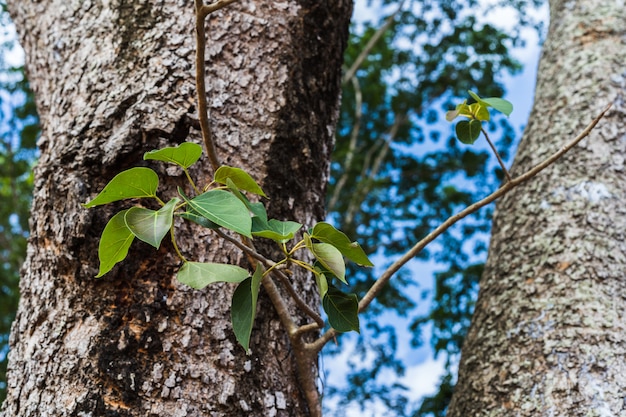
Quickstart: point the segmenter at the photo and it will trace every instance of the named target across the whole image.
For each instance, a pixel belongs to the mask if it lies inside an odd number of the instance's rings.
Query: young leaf
[[[242,346],[246,352],[249,350],[249,341],[255,317],[259,289],[263,275],[263,269],[258,265],[252,277],[246,279],[239,284],[233,295],[231,306],[231,320],[234,332],[237,340]]]
[[[188,204],[194,212],[223,227],[227,228],[247,237],[252,237],[251,232],[252,221],[247,207],[236,197],[233,194],[223,190],[211,190],[188,201]]]
[[[513,109],[513,105],[508,101],[501,98],[491,97],[493,98],[482,98],[472,91],[467,91],[476,101],[478,103],[485,107],[492,107],[496,110],[508,116],[512,113]]]
[[[469,144],[473,144],[479,136],[481,131],[481,121],[474,119],[468,121],[466,120],[458,122],[456,126],[456,133],[457,137],[462,143]]]
[[[158,249],[162,240],[171,228],[173,216],[173,211],[180,200],[177,198],[172,198],[167,204],[157,211],[152,210],[139,207],[130,208],[126,213],[124,217],[124,221],[128,229],[139,239],[149,244]]]
[[[349,238],[342,232],[337,229],[330,224],[325,222],[320,222],[314,226],[311,232],[311,237],[320,241],[330,244],[338,249],[343,256],[360,265],[370,267],[374,266],[358,243],[356,242],[351,242]]]
[[[155,160],[169,162],[180,166],[185,169],[194,164],[200,157],[202,153],[202,147],[197,144],[189,142],[185,142],[176,147],[169,147],[144,153],[144,160]]]
[[[127,256],[128,250],[134,239],[134,235],[127,227],[124,221],[124,216],[128,210],[123,210],[114,215],[109,221],[105,227],[102,233],[99,244],[98,255],[100,262],[99,274],[95,278],[99,278],[111,270],[115,264],[123,260]]]
[[[152,169],[141,167],[135,167],[117,174],[94,199],[83,205],[83,207],[88,208],[112,202],[130,198],[156,197],[156,191],[159,182],[157,174]]]
[[[267,197],[256,181],[247,173],[241,169],[228,166],[221,166],[216,170],[214,177],[215,182],[222,184],[227,184],[227,179],[229,179],[235,184],[238,189],[246,191],[265,197]]]
[[[489,121],[490,119],[490,115],[488,109],[484,106],[478,103],[472,103],[474,104],[470,105],[470,110],[473,116],[472,118],[474,118],[480,121]]]
[[[328,317],[329,323],[336,331],[343,332],[354,331],[359,332],[358,301],[356,294],[346,294],[333,286],[329,286],[322,303],[324,310]]]
[[[212,283],[219,282],[225,282],[238,283],[246,279],[249,275],[248,271],[240,267],[233,265],[213,263],[185,262],[177,274],[177,279],[182,283],[196,289],[201,289]]]
[[[274,219],[270,219],[267,223],[255,222],[253,217],[253,223],[252,234],[255,236],[268,238],[282,244],[293,238],[295,234],[302,226],[301,224],[291,221],[281,221]]]
[[[513,105],[509,101],[499,98],[487,98],[482,100],[496,110],[508,116],[512,113],[513,109]]]
[[[323,273],[320,272],[315,274],[316,281],[318,288],[319,293],[321,298],[323,299],[327,293],[329,286],[328,287],[328,282],[326,277]]]
[[[312,243],[310,236],[306,232],[304,235],[305,243],[310,252],[314,255],[318,262],[325,268],[326,268],[340,280],[346,284],[347,284],[345,277],[345,263],[342,255],[340,251],[332,245],[327,243]]]

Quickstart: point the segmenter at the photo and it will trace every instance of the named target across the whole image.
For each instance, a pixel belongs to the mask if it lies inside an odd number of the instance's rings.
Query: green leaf
[[[359,332],[358,301],[356,294],[346,294],[333,286],[329,286],[322,303],[324,310],[328,317],[329,323],[336,331],[343,332],[354,331]]]
[[[162,240],[171,228],[173,217],[173,213],[176,206],[180,200],[177,198],[172,198],[167,204],[157,211],[152,210],[139,207],[135,207],[128,209],[124,217],[124,220],[128,229],[139,239],[149,244],[158,249]]]
[[[324,273],[322,273],[318,271],[315,275],[317,285],[320,296],[320,298],[324,298],[329,288],[327,279]]]
[[[490,120],[490,116],[489,112],[487,108],[481,104],[477,103],[472,103],[474,104],[470,105],[470,109],[471,113],[475,119],[482,121],[488,121]]]
[[[332,245],[327,243],[312,243],[311,238],[307,233],[304,233],[304,238],[306,246],[324,268],[326,268],[340,280],[347,284],[345,277],[345,263],[342,255],[340,251]]]
[[[105,227],[102,233],[99,244],[98,255],[100,262],[99,272],[96,278],[101,277],[112,269],[115,264],[125,259],[134,238],[133,233],[128,229],[124,220],[125,215],[128,210],[123,210],[114,215],[109,221]]]
[[[241,190],[247,191],[261,196],[266,197],[266,195],[256,181],[247,173],[241,169],[228,166],[222,166],[217,169],[214,178],[215,182],[222,184],[227,184],[227,179],[229,179]]]
[[[185,142],[176,147],[169,147],[144,153],[144,160],[155,160],[169,162],[180,166],[185,169],[189,168],[193,164],[198,161],[202,153],[202,147],[197,144],[189,142]]]
[[[211,190],[188,201],[188,204],[194,212],[221,226],[234,231],[247,237],[252,237],[251,233],[252,221],[247,207],[233,194],[223,190]]]
[[[237,340],[242,346],[247,353],[249,349],[249,341],[256,313],[256,309],[259,289],[263,275],[263,270],[261,266],[257,264],[257,267],[253,276],[242,281],[234,292],[231,305],[231,320],[234,332]]]
[[[479,120],[474,119],[467,121],[466,120],[458,122],[456,126],[456,133],[457,137],[462,143],[469,144],[473,144],[479,136],[481,131],[482,124]]]
[[[506,100],[499,98],[487,98],[482,100],[496,110],[508,116],[512,113],[513,107],[512,103]]]
[[[255,236],[268,238],[282,244],[293,238],[295,234],[302,226],[300,223],[289,221],[281,221],[274,219],[270,219],[267,223],[255,222],[253,218],[253,223],[252,234]]]
[[[482,98],[472,91],[467,91],[476,101],[478,103],[485,107],[491,107],[500,112],[508,116],[512,113],[513,109],[512,103],[508,101],[501,98],[491,97],[493,98]]]
[[[370,267],[374,266],[361,247],[357,242],[352,242],[345,234],[334,227],[330,224],[325,222],[320,222],[314,226],[311,232],[311,237],[320,241],[330,244],[338,249],[343,256],[360,265]]]
[[[240,267],[233,265],[213,263],[185,262],[177,274],[177,279],[182,283],[196,289],[201,289],[212,283],[219,282],[225,282],[238,283],[246,279],[249,275],[248,271]]]
[[[192,210],[191,211],[187,211],[183,213],[178,214],[178,216],[185,219],[193,222],[199,225],[208,229],[219,229],[220,226],[205,218],[201,216]]]
[[[153,170],[143,167],[136,167],[122,172],[116,175],[94,199],[83,205],[83,207],[88,208],[112,202],[130,198],[156,197],[156,191],[159,182],[157,174]]]

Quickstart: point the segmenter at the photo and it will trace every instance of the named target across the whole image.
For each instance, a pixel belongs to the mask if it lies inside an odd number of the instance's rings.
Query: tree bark
[[[491,245],[472,324],[463,347],[458,383],[447,416],[621,416],[626,414],[624,395],[626,391],[626,285],[623,274],[626,269],[626,177],[624,169],[626,150],[626,71],[626,9],[622,2],[552,0],[550,29],[540,62],[534,109],[513,166],[513,173],[521,173],[571,139],[608,104],[612,102],[612,109],[585,141],[534,180],[510,193],[498,204],[494,219]]]
[[[146,244],[133,243],[128,258],[103,278],[96,280],[98,238],[110,216],[126,203],[85,210],[81,205],[96,195],[116,173],[135,166],[149,166],[162,174],[159,192],[165,198],[174,195],[183,173],[141,158],[146,151],[187,141],[201,142],[197,124],[194,77],[194,6],[192,0],[53,0],[49,1],[19,0],[9,6],[26,52],[29,79],[35,92],[42,125],[28,253],[21,282],[21,300],[12,331],[7,397],[1,416],[306,416],[309,412],[300,388],[289,340],[267,298],[262,294],[251,342],[251,353],[248,357],[233,337],[229,309],[233,285],[213,285],[200,292],[183,286],[174,279],[179,263],[168,243],[157,252]],[[210,16],[207,22],[207,84],[211,123],[222,163],[243,168],[260,181],[269,198],[268,208],[271,218],[297,220],[307,226],[324,218],[323,204],[340,90],[340,71],[352,4],[346,0],[317,0],[265,1],[243,0]],[[176,233],[182,251],[191,260],[247,264],[238,250],[212,235],[190,226]],[[294,277],[299,290],[312,305],[317,302],[312,276]],[[206,182],[212,173],[207,162],[192,173]]]

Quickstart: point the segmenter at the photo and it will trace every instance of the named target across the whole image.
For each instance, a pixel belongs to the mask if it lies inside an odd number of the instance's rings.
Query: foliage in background
[[[398,9],[398,3],[385,0],[387,13],[360,28],[355,27],[346,56],[346,68],[350,68],[365,46],[388,15],[398,10],[391,25],[359,68],[354,79],[345,79],[342,108],[329,192],[329,210],[332,221],[363,244],[367,253],[376,253],[384,259],[392,259],[454,212],[495,188],[501,179],[501,173],[495,164],[486,164],[489,152],[466,147],[453,139],[451,130],[436,125],[454,97],[464,97],[468,89],[479,90],[484,96],[502,96],[503,90],[498,77],[504,72],[514,73],[522,67],[510,55],[510,49],[520,44],[518,33],[507,33],[478,21],[482,6],[473,0],[407,1]],[[35,143],[38,127],[34,104],[22,68],[8,68],[4,56],[0,55],[0,196],[0,360],[0,402],[4,397],[4,374],[9,327],[17,305],[18,270],[24,258],[29,204],[32,185],[31,167],[35,157]],[[420,293],[408,270],[396,278],[366,314],[371,318],[390,311],[409,319],[415,346],[421,345],[425,326],[432,327],[431,345],[454,364],[470,319],[486,246],[484,237],[489,230],[491,213],[485,209],[438,240],[436,248],[421,254],[423,259],[430,258],[443,266],[435,278],[434,303],[427,315],[416,312]],[[389,386],[378,378],[386,369],[401,375],[404,368],[396,353],[397,334],[394,327],[368,319],[366,336],[358,341],[348,388],[328,387],[327,395],[341,399],[338,404],[358,403],[366,409],[373,403],[383,403],[392,415],[443,415],[455,381],[450,370],[442,379],[440,392],[418,404],[411,404],[402,385]],[[490,122],[492,128],[500,127],[499,151],[506,157],[512,144],[514,130],[502,119]],[[519,11],[519,28],[532,24],[525,18],[527,9],[537,5],[531,0],[505,0],[501,2]],[[373,281],[374,274],[353,269],[350,275],[360,278],[351,290],[362,294]],[[6,28],[8,20],[4,2],[0,0],[0,28]],[[12,44],[0,44],[0,54],[10,51]],[[327,354],[337,350],[330,345]],[[341,415],[338,409],[328,415]]]
[[[500,97],[505,93],[501,80],[504,73],[516,74],[522,65],[511,56],[512,49],[521,45],[520,28],[539,25],[528,18],[530,10],[541,5],[538,1],[526,0],[492,3],[490,7],[508,7],[517,11],[516,31],[507,32],[479,20],[488,7],[473,0],[434,1],[430,0],[396,2],[382,0],[384,13],[358,27],[354,26],[346,56],[343,98],[328,199],[329,216],[335,224],[388,264],[448,217],[497,188],[504,175],[486,148],[468,147],[458,142],[449,124],[438,124],[456,97],[466,97],[466,90],[480,91],[481,95]],[[334,400],[329,415],[340,416],[347,405],[358,406],[364,411],[380,405],[392,416],[444,416],[454,385],[454,368],[469,323],[486,252],[492,214],[490,209],[480,211],[446,233],[419,256],[439,264],[431,294],[417,288],[429,276],[413,276],[409,268],[401,270],[362,318],[369,331],[358,337],[348,365],[350,369],[345,386],[326,386],[326,395]],[[373,317],[388,318],[390,314],[408,321],[414,347],[420,347],[427,336],[436,354],[446,358],[446,374],[441,378],[439,392],[418,404],[412,404],[403,385],[389,386],[389,372],[402,377],[405,367],[396,353],[399,328],[374,321]],[[489,131],[496,131],[498,151],[507,161],[516,133],[504,117],[489,121]],[[376,270],[354,270],[351,275],[360,278],[351,290],[362,296],[375,279]],[[355,72],[351,70],[378,29],[386,25],[387,29]],[[340,341],[339,347],[327,346],[325,354],[337,354],[346,348]],[[432,304],[425,315],[422,303]],[[433,378],[417,374],[414,378]]]
[[[15,47],[15,42],[9,29],[9,18],[4,1],[0,1],[0,405],[6,394],[6,359],[9,330],[17,308],[18,296],[19,269],[24,259],[26,251],[26,239],[28,231],[28,220],[33,181],[32,167],[35,156],[36,140],[39,130],[38,119],[32,94],[29,89],[22,66],[14,67],[10,65],[6,55]]]

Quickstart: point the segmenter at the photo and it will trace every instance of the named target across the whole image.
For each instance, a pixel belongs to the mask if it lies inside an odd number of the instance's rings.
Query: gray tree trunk
[[[124,204],[86,210],[79,205],[91,199],[118,171],[145,164],[165,175],[165,166],[141,160],[146,151],[187,141],[199,142],[194,81],[194,9],[193,0],[19,0],[9,6],[26,52],[29,78],[35,92],[43,126],[36,177],[29,248],[21,285],[21,302],[12,331],[7,397],[2,410],[2,416],[303,416],[309,413],[296,376],[293,352],[271,304],[262,296],[251,343],[251,355],[247,357],[232,335],[229,310],[232,285],[216,285],[199,292],[178,284],[174,276],[179,263],[168,244],[158,252],[147,245],[134,243],[126,260],[103,278],[96,281],[98,238],[110,216]],[[259,179],[270,198],[268,211],[273,218],[296,220],[308,226],[324,217],[323,205],[340,85],[340,70],[351,10],[349,0],[305,0],[265,1],[243,0],[211,16],[208,23],[207,78],[211,122],[223,163],[246,169]],[[237,249],[190,226],[176,235],[186,256],[194,260],[247,264]],[[297,285],[305,298],[317,303],[312,278],[301,276]],[[179,172],[168,170],[174,177],[161,182],[162,195],[172,195],[183,176]],[[198,178],[208,178],[210,171],[207,164],[192,173]]]
[[[474,318],[463,348],[458,384],[447,415],[452,417],[485,416],[626,416],[626,224],[626,175],[624,161],[626,150],[626,9],[621,1],[585,0],[578,1],[552,0],[550,29],[540,62],[534,109],[514,163],[513,172],[519,174],[556,150],[582,130],[608,103],[614,106],[588,138],[540,176],[508,195],[497,205],[488,260],[482,280]]]

